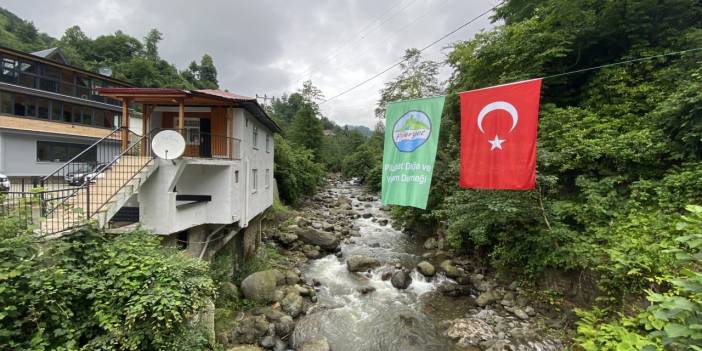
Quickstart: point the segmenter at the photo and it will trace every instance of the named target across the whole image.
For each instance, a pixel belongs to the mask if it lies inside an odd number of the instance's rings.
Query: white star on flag
[[[491,145],[491,151],[497,149],[503,150],[502,149],[502,143],[506,140],[502,139],[498,139],[500,138],[496,135],[494,139],[493,140],[489,140],[489,142]]]

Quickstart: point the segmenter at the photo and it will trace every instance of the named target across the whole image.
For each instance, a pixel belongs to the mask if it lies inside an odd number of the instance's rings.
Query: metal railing
[[[186,140],[186,149],[183,156],[188,157],[209,158],[216,159],[241,160],[241,140],[236,138],[203,132],[199,132],[196,136],[188,135],[188,131],[174,128],[158,128],[152,130],[149,134],[149,138],[146,143],[145,147],[150,149],[151,145],[151,138],[163,130],[173,130],[182,134]]]
[[[119,128],[88,147],[51,174],[41,179],[39,186],[29,191],[16,192],[12,191],[0,193],[0,216],[12,216],[27,226],[35,226],[43,234],[48,235],[65,231],[84,225],[86,221],[93,218],[137,175],[153,160],[150,149],[143,148],[144,141],[150,139],[150,135],[140,136],[125,129]],[[126,148],[123,149],[122,136],[127,138]]]
[[[27,191],[12,191],[16,189],[0,193],[0,216],[12,216],[28,227],[33,226],[45,235],[55,234],[81,226],[101,212],[154,158],[151,148],[153,137],[163,129],[155,129],[142,136],[122,128],[118,128],[93,144],[71,159],[54,172],[39,181],[39,186]],[[207,133],[199,133],[199,144],[188,144],[184,156],[206,158],[236,160],[240,160],[240,139]],[[126,147],[121,138],[126,134],[127,138]]]

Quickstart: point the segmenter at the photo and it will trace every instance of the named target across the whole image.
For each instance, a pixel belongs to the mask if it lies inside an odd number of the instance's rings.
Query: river
[[[389,219],[389,213],[382,210],[380,202],[374,196],[370,200],[360,187],[350,182],[338,182],[326,190],[326,196],[337,197],[343,196],[352,200],[353,209],[366,215],[355,219],[353,225],[357,235],[342,242],[340,253],[332,254],[309,262],[302,271],[305,280],[318,282],[318,303],[307,315],[298,321],[292,338],[294,347],[296,340],[304,340],[320,335],[326,337],[333,351],[411,351],[415,350],[438,351],[495,349],[534,350],[559,350],[562,346],[557,341],[549,340],[543,341],[536,335],[520,338],[521,334],[502,344],[489,343],[478,346],[457,346],[457,342],[444,335],[447,328],[444,321],[457,320],[473,314],[491,317],[491,324],[503,323],[505,329],[521,327],[529,332],[530,325],[520,324],[516,317],[501,317],[490,308],[475,309],[474,297],[450,297],[438,291],[440,284],[455,283],[440,272],[430,279],[421,275],[415,267],[423,259],[422,255],[425,251],[422,238],[416,238],[392,227],[392,223],[381,225],[382,219]],[[346,259],[352,255],[363,255],[378,259],[383,265],[365,273],[352,273],[347,270]],[[388,273],[403,268],[411,270],[412,282],[406,290],[396,289],[387,278]],[[468,335],[483,341],[498,337],[507,338],[509,332],[499,334],[491,329],[484,335]],[[358,201],[360,195],[364,201]],[[475,333],[481,332],[480,327]]]
[[[405,291],[394,288],[389,279],[383,280],[381,275],[398,265],[414,268],[422,259],[423,246],[417,240],[389,225],[379,225],[378,219],[387,218],[388,214],[381,210],[380,201],[358,201],[356,196],[362,192],[359,187],[349,183],[343,183],[329,190],[335,196],[345,196],[351,198],[353,207],[371,213],[373,217],[356,219],[354,224],[360,235],[347,240],[341,246],[341,257],[330,255],[311,262],[303,271],[304,277],[322,283],[318,293],[320,312],[312,313],[298,322],[295,333],[296,339],[303,339],[310,334],[326,336],[334,351],[389,350],[454,350],[454,342],[442,335],[438,325],[441,320],[458,317],[467,312],[455,299],[434,293],[438,284],[447,279],[441,272],[435,278],[426,278],[415,270],[411,272],[412,283]],[[351,255],[363,255],[376,258],[387,264],[364,274],[348,272],[345,258]],[[364,295],[358,290],[365,287],[371,287],[376,290]]]

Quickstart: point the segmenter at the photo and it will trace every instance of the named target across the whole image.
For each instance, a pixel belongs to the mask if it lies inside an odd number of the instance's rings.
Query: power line
[[[502,0],[501,2],[487,10],[483,12],[477,16],[464,23],[455,29],[420,49],[418,53],[421,53],[448,37],[476,21],[482,17],[488,14],[494,10],[498,7],[506,2],[506,0]],[[328,102],[346,94],[371,81],[407,61],[407,59],[403,59],[390,66],[378,73],[363,81],[320,103],[322,105]]]
[[[590,71],[610,67],[639,62],[670,56],[681,55],[692,52],[697,52],[702,51],[702,47],[698,47],[684,50],[649,56],[606,64],[586,68],[574,70],[542,77],[530,78],[499,84],[500,85],[508,85],[513,83],[535,79],[539,79],[545,80],[553,78]],[[432,96],[413,99],[400,100],[403,101],[407,101],[427,99],[446,96],[447,95],[435,95],[437,96]],[[494,87],[494,86],[472,89],[469,91]],[[457,94],[463,93],[468,91],[457,92]]]

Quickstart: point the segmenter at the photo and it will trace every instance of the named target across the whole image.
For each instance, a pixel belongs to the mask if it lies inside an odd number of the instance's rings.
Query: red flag
[[[460,93],[461,122],[460,186],[465,188],[527,190],[535,187],[536,141],[541,79],[530,80]]]

